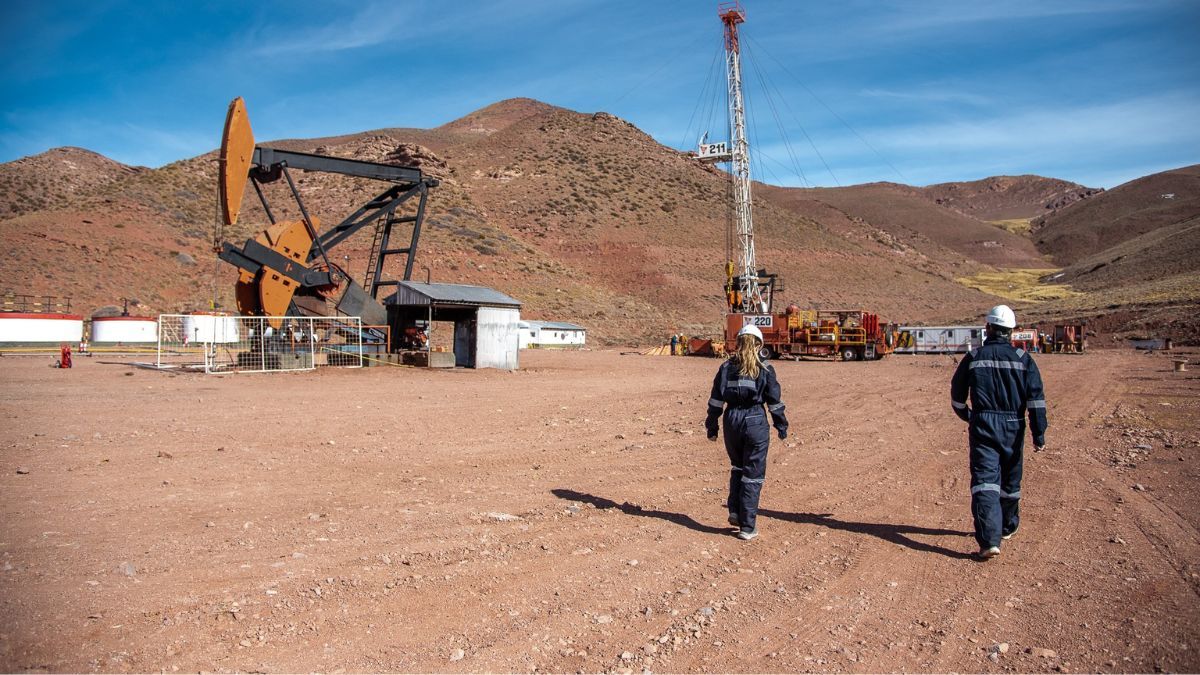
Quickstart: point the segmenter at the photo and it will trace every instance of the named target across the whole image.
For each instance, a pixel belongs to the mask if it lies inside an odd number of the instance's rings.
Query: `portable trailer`
[[[964,353],[983,345],[984,326],[900,326],[894,352],[900,354],[921,354]]]
[[[803,310],[793,304],[782,313],[754,314],[727,314],[725,349],[731,353],[736,350],[737,334],[744,325],[753,324],[763,332],[762,357],[769,358],[812,356],[838,356],[844,361],[877,360],[892,352],[896,342],[896,326],[882,321],[876,314],[859,310]]]

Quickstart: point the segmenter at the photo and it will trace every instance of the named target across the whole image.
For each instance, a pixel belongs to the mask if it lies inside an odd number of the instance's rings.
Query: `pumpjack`
[[[403,281],[410,281],[430,190],[439,185],[439,180],[423,174],[419,167],[399,166],[256,146],[243,98],[232,100],[227,112],[219,157],[219,201],[222,225],[229,227],[236,225],[247,183],[253,186],[270,225],[239,247],[216,236],[218,257],[239,269],[235,300],[240,314],[271,317],[268,323],[278,330],[285,316],[360,316],[365,326],[387,324],[387,313],[378,296],[382,288],[399,285],[400,280],[383,279],[384,261],[393,256],[404,256]],[[331,228],[321,233],[319,219],[310,214],[292,177],[291,170],[331,173],[386,182],[388,187]],[[376,228],[366,273],[361,285],[330,259],[329,251],[371,223]],[[301,216],[300,220],[277,220],[262,185],[285,180]],[[412,225],[408,246],[391,248],[397,225]],[[416,198],[415,212],[404,215],[403,205]]]

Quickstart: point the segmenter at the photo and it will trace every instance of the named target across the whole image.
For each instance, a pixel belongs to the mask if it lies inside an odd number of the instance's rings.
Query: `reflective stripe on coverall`
[[[1023,466],[1023,447],[1027,414],[1035,445],[1043,446],[1047,422],[1043,384],[1036,364],[1025,350],[1014,348],[1006,338],[988,338],[983,346],[969,352],[958,366],[951,383],[951,404],[955,413],[970,424],[969,431],[972,509],[977,543],[981,549],[1000,545],[1001,537],[1015,531],[1019,524],[1019,504]]]
[[[766,405],[775,427],[781,436],[786,436],[788,425],[775,372],[771,365],[763,363],[757,378],[752,379],[742,375],[736,359],[729,359],[721,365],[715,377],[708,405],[706,428],[709,438],[715,438],[719,430],[718,420],[723,414],[725,446],[731,463],[728,503],[730,513],[735,514],[741,528],[754,531],[763,481],[765,477],[770,429],[762,406]]]

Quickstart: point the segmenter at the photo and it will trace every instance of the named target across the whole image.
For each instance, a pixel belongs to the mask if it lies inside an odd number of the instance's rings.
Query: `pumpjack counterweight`
[[[377,299],[379,288],[399,282],[381,279],[386,258],[399,255],[405,256],[403,280],[411,279],[429,193],[440,182],[416,168],[255,146],[243,100],[239,96],[229,107],[222,141],[220,159],[220,201],[223,225],[236,225],[247,181],[252,184],[271,225],[239,247],[223,241],[217,254],[240,270],[236,291],[238,309],[241,314],[276,317],[338,314],[361,316],[365,325],[386,324],[387,312]],[[312,217],[290,175],[290,170],[323,172],[381,181],[393,184],[322,234],[318,218]],[[361,286],[329,259],[328,252],[371,223],[378,224],[368,263],[368,274]],[[296,221],[277,221],[261,185],[285,179],[303,219]],[[412,225],[408,246],[394,247],[391,243],[396,225]],[[415,215],[396,215],[412,199],[416,199]]]

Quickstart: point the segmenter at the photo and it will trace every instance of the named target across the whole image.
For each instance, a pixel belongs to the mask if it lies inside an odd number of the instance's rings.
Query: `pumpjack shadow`
[[[795,513],[760,508],[757,515],[772,519],[871,536],[915,551],[942,555],[953,559],[974,560],[974,555],[913,539],[909,535],[968,537],[973,536],[969,532],[909,525],[847,521],[832,518],[833,514]],[[591,504],[599,510],[616,509],[627,515],[659,519],[699,532],[710,534],[731,534],[731,528],[706,525],[685,514],[646,508],[626,502],[619,503],[611,499],[563,488],[551,489],[552,494],[561,499]]]

